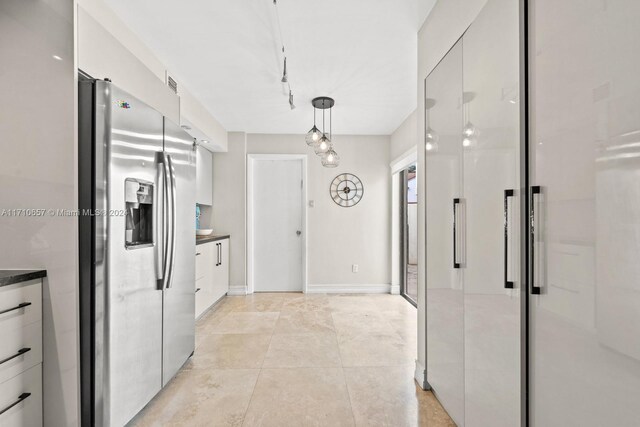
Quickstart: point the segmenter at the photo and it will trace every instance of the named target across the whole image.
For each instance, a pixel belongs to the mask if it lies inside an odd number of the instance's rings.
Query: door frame
[[[254,168],[256,161],[265,160],[297,160],[301,161],[302,171],[302,194],[301,198],[302,216],[302,258],[303,262],[302,269],[302,292],[307,294],[308,286],[308,241],[307,236],[308,232],[307,191],[307,155],[303,154],[247,154],[247,163],[246,167],[247,173],[247,214],[246,221],[247,235],[246,239],[247,279],[247,294],[251,294],[255,292],[254,283],[254,229],[253,225],[254,211],[254,190],[253,186]]]
[[[392,232],[391,245],[391,277],[392,281],[391,288],[391,294],[401,294],[401,284],[404,267],[401,265],[402,247],[402,240],[401,236],[402,230],[401,223],[400,210],[402,202],[400,176],[400,172],[413,164],[417,164],[418,156],[417,145],[410,148],[390,163],[391,175],[391,187],[392,191],[391,228]]]

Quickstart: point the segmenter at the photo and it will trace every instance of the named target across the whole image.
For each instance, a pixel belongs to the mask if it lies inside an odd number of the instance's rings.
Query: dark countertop
[[[0,287],[14,284],[40,278],[46,277],[46,270],[0,270]]]
[[[196,236],[196,245],[211,242],[222,240],[230,238],[230,235],[218,235],[210,234],[212,235],[202,236]]]

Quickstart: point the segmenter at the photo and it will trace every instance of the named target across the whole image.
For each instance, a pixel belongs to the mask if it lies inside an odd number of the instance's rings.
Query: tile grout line
[[[278,311],[278,318],[277,318],[273,328],[271,331],[269,343],[267,347],[267,350],[263,356],[259,371],[248,403],[243,415],[242,420],[243,426],[245,421],[249,409],[250,409],[257,386],[263,373],[264,362],[268,353],[278,320],[280,319],[281,311]]]

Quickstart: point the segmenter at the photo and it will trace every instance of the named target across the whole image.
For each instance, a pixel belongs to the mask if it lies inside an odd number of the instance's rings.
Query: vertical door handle
[[[461,265],[457,260],[457,222],[456,207],[460,202],[460,198],[454,198],[453,201],[453,269],[460,269]]]
[[[172,203],[171,198],[171,173],[169,159],[167,154],[162,151],[159,155],[158,160],[162,167],[162,190],[163,195],[162,206],[162,226],[160,235],[162,236],[162,246],[160,250],[162,260],[161,265],[161,272],[159,282],[160,291],[166,289],[169,280],[170,264],[170,255],[172,246],[170,229],[172,222],[171,214],[172,212],[171,207]]]
[[[177,230],[177,218],[176,205],[177,203],[175,171],[171,157],[167,155],[168,170],[170,175],[170,210],[171,214],[170,227],[169,231],[171,244],[170,247],[170,251],[168,255],[169,259],[169,268],[167,273],[166,288],[171,288],[175,264]]]
[[[514,282],[508,280],[508,275],[509,255],[508,257],[509,252],[508,239],[509,219],[508,198],[514,196],[514,189],[508,189],[504,191],[504,287],[508,289],[514,289]]]
[[[531,186],[530,205],[530,256],[531,278],[531,294],[540,295],[542,289],[540,286],[536,286],[536,277],[535,273],[536,267],[535,247],[536,243],[536,226],[537,218],[535,206],[536,195],[540,195],[542,191],[540,186]]]
[[[156,155],[157,170],[156,175],[156,181],[157,185],[154,191],[154,203],[153,207],[154,219],[153,231],[155,238],[156,264],[156,275],[159,289],[164,289],[165,265],[166,256],[165,247],[166,238],[165,235],[165,209],[166,187],[166,173],[164,153],[159,151]]]

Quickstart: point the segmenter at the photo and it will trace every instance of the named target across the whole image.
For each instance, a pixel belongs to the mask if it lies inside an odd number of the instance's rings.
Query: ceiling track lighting
[[[282,83],[288,83],[287,64],[287,59],[285,56],[284,61],[283,72],[283,76],[281,80]]]
[[[278,33],[279,34],[282,53],[284,58],[283,61],[283,72],[282,77],[280,82],[287,85],[289,92],[289,100],[288,98],[290,109],[293,110],[296,108],[294,103],[292,90],[291,85],[289,81],[289,75],[287,69],[287,57],[285,49],[284,40],[282,33],[282,28],[278,8],[277,0],[273,0],[273,4],[276,12],[276,17]]]
[[[338,167],[340,159],[333,147],[332,136],[332,108],[336,103],[331,97],[316,97],[312,101],[312,105],[314,109],[314,123],[312,128],[307,134],[305,138],[306,144],[313,148],[315,153],[321,157],[322,165],[326,167]],[[316,125],[316,109],[322,110],[322,132]],[[329,110],[329,133],[326,132],[326,110]]]

